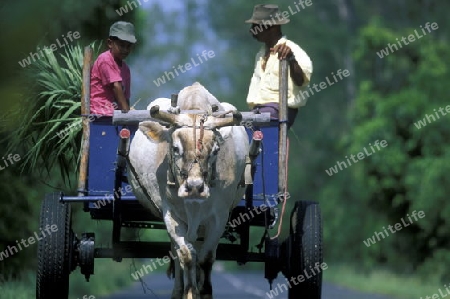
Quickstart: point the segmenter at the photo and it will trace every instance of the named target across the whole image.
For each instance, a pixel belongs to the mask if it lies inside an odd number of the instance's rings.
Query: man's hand
[[[126,99],[123,91],[121,82],[114,82],[113,85],[113,89],[116,101],[117,101],[119,105],[119,109],[123,112],[127,111],[126,112],[130,110],[130,108]]]
[[[290,75],[294,82],[297,86],[302,86],[304,81],[303,74],[303,72],[297,61],[296,61],[293,53],[290,47],[285,44],[279,44],[270,49],[272,53],[278,53],[278,56],[279,60],[286,59],[288,60],[291,72],[290,71]]]
[[[278,53],[278,57],[280,60],[285,59],[293,55],[291,48],[285,44],[280,44],[276,45],[272,48],[269,50],[273,53]]]

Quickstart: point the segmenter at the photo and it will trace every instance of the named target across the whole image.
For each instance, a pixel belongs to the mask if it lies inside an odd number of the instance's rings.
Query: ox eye
[[[215,148],[214,146],[212,153],[213,155],[217,155],[220,149],[219,145],[218,147],[217,145]]]
[[[188,172],[185,170],[181,170],[180,173],[180,177],[181,175],[182,179],[187,179],[188,175]]]
[[[174,153],[174,154],[179,155],[180,154],[180,150],[179,147],[175,146],[174,145],[172,149]]]

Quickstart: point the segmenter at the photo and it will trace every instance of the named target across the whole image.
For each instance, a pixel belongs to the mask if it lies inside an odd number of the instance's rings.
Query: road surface
[[[267,280],[264,279],[264,273],[254,272],[230,273],[222,271],[214,271],[212,280],[215,299],[254,299],[261,298],[269,299],[270,297],[265,293],[269,291]],[[143,281],[145,284],[146,293],[144,293],[142,284],[138,282],[128,289],[122,291],[110,296],[98,298],[101,299],[142,299],[146,298],[163,299],[170,299],[173,280],[169,280],[164,273],[154,273],[143,277]],[[329,284],[323,283],[322,299],[394,299],[385,296],[370,294],[366,294],[350,290]],[[287,291],[283,291],[276,296],[271,297],[278,299],[287,299]],[[275,288],[279,282],[281,284],[286,281],[280,276],[274,282],[273,287]]]

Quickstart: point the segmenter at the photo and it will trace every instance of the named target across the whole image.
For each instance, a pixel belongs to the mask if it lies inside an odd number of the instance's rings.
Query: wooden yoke
[[[82,117],[82,131],[81,152],[81,156],[79,168],[78,190],[78,196],[83,196],[87,195],[86,184],[87,184],[88,170],[89,148],[90,128],[89,121],[89,117]],[[93,51],[92,47],[88,46],[84,50],[84,54],[82,76],[81,110],[81,115],[85,116],[90,114],[90,74],[92,63]]]
[[[278,189],[279,195],[283,195],[283,200],[286,200],[286,196],[287,188],[286,184],[287,178],[286,160],[287,158],[287,147],[288,105],[288,63],[286,59],[280,60],[280,67],[279,72],[280,74],[279,87],[279,143],[278,170]]]
[[[178,98],[178,94],[171,94],[171,107],[174,108],[177,106]]]

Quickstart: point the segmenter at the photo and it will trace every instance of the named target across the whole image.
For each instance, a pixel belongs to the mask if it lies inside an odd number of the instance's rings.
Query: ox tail
[[[173,258],[172,259],[172,255],[170,258],[170,262],[167,270],[166,273],[169,279],[171,279],[175,278],[175,262]]]

